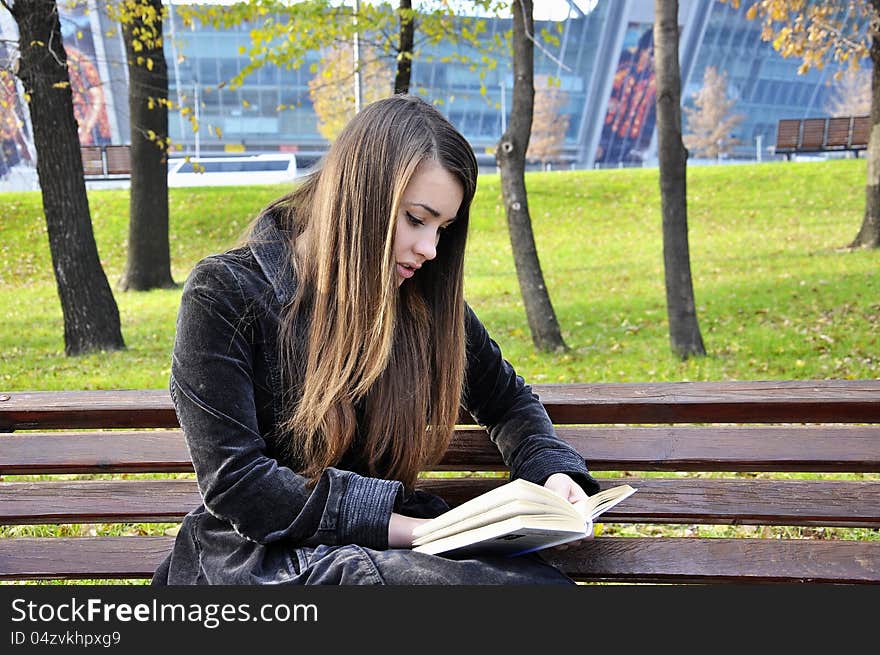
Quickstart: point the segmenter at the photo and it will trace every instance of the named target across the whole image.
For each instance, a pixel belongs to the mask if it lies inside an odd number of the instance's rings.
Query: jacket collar
[[[295,284],[289,246],[286,234],[278,228],[274,215],[270,213],[264,213],[258,219],[249,241],[250,248],[263,273],[271,283],[279,303],[284,306],[293,299],[295,289]]]

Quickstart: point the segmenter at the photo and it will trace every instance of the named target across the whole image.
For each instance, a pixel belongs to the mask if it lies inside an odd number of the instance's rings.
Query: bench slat
[[[74,474],[192,472],[193,468],[182,430],[163,430],[84,432],[31,432],[0,435],[0,475]]]
[[[613,423],[740,422],[747,423],[792,422],[801,423],[880,422],[880,380],[764,381],[571,384],[534,386],[543,401],[549,401],[552,419],[558,423]]]
[[[597,426],[556,429],[559,435],[574,446],[593,471],[625,470],[754,472],[759,471],[794,472],[880,472],[880,427],[872,426],[798,426],[628,427]],[[462,430],[456,436],[437,470],[498,470],[502,460],[484,431]]]
[[[626,482],[639,490],[621,504],[602,515],[598,522],[733,524],[880,528],[880,481],[799,480],[683,478],[626,478],[598,479],[603,488]],[[434,478],[420,481],[419,486],[428,491],[439,494],[453,506],[505,482],[505,478]]]
[[[15,430],[36,429],[123,428],[173,428],[179,426],[168,391],[161,389],[149,390],[77,391],[51,391],[11,392],[3,394],[4,400],[0,401],[0,431],[10,432]]]
[[[850,143],[850,133],[852,121],[852,117],[833,117],[828,119],[827,132],[825,147],[828,149],[845,149],[849,147]]]
[[[870,119],[869,115],[857,116],[853,118],[853,122],[851,142],[851,146],[855,149],[866,149],[869,141],[871,129]]]
[[[866,542],[815,540],[665,538],[634,538],[600,537],[572,549],[544,551],[546,559],[566,571],[573,578],[584,581],[614,580],[620,582],[765,583],[809,582],[814,583],[880,583],[880,541]]]
[[[778,121],[776,141],[776,152],[780,153],[790,151],[794,151],[797,147],[800,135],[800,127],[801,123],[800,119],[782,119]]]
[[[742,472],[763,471],[834,472],[880,472],[880,426],[810,426],[617,427],[590,426],[558,429],[559,435],[574,446],[593,470],[712,471]],[[43,474],[171,472],[189,472],[193,470],[182,432],[178,430],[82,432],[34,432],[0,435],[0,475]],[[458,431],[443,460],[433,468],[437,470],[501,470],[505,467],[497,450],[484,430],[463,428]]]
[[[130,145],[109,145],[105,147],[107,163],[107,171],[109,175],[130,175],[131,171],[130,150]]]
[[[90,480],[86,481],[61,481],[30,483],[5,483],[0,486],[0,524],[85,523],[118,522],[167,522],[180,521],[186,513],[200,504],[201,498],[195,480]]]
[[[605,486],[627,482],[640,490],[623,504],[602,515],[603,522],[738,524],[867,527],[880,527],[880,481],[858,481],[677,478],[619,478],[599,481]],[[135,522],[156,522],[177,521],[202,502],[194,480],[92,480],[14,483],[0,485],[0,524]],[[441,495],[453,506],[503,483],[505,478],[433,478],[420,481],[419,487]]]
[[[174,541],[173,537],[142,537],[51,538],[12,538],[0,539],[0,580],[29,580],[50,578],[63,580],[96,579],[125,579],[150,578],[157,567],[171,549]]]
[[[749,423],[802,422],[880,422],[880,384],[879,380],[841,380],[563,384],[532,385],[554,422],[563,424],[604,423],[745,422]],[[47,429],[119,428],[172,428],[178,425],[168,390],[148,390],[11,392],[0,395],[0,431]]]
[[[100,146],[83,146],[80,148],[83,167],[83,172],[85,177],[94,176],[101,176],[104,172],[104,165],[103,161],[102,150]]]
[[[579,581],[672,582],[749,582],[880,583],[880,542],[820,541],[798,540],[600,537],[566,550],[545,550],[542,556]],[[40,579],[48,577],[71,580],[92,578],[105,579],[149,578],[174,543],[172,537],[106,537],[102,538],[20,538],[0,540],[0,579]]]
[[[804,119],[801,134],[801,140],[799,144],[799,149],[803,151],[811,151],[822,150],[824,146],[826,123],[826,119],[822,118],[812,118],[810,119]]]

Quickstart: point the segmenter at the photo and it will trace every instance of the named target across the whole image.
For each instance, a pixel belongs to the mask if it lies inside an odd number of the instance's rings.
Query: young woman
[[[204,504],[185,517],[172,552],[154,575],[153,584],[448,584],[571,583],[568,578],[537,556],[454,559],[411,551],[413,526],[448,509],[443,500],[416,488],[418,472],[443,456],[462,405],[483,426],[515,476],[546,486],[577,503],[598,489],[582,458],[556,435],[543,406],[506,360],[463,298],[463,265],[470,207],[477,183],[477,165],[471,146],[435,108],[416,97],[400,95],[368,105],[343,130],[316,170],[295,191],[271,204],[256,220],[243,247],[201,260],[187,279],[180,305],[169,389],[191,454]]]

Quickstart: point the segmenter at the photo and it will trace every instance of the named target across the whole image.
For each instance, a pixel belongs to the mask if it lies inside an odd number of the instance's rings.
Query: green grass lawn
[[[518,371],[530,382],[587,382],[762,379],[876,378],[880,373],[877,325],[880,320],[880,251],[846,249],[861,224],[866,173],[864,160],[849,159],[820,163],[776,163],[689,168],[688,177],[690,252],[700,325],[708,355],[682,362],[670,353],[666,316],[657,169],[532,173],[527,176],[530,211],[544,275],[569,351],[563,354],[539,354],[532,347],[515,274],[497,175],[482,176],[474,205],[466,269],[466,296]],[[167,388],[179,290],[116,293],[127,350],[69,358],[63,355],[62,317],[55,287],[39,193],[0,193],[0,390]],[[283,187],[171,189],[171,251],[174,279],[181,283],[199,258],[233,245],[260,208],[285,191]],[[92,218],[101,259],[110,282],[115,286],[125,266],[128,202],[127,191],[91,191]],[[877,529],[769,528],[758,526],[622,526],[608,526],[607,533],[767,536],[880,539]],[[174,524],[31,526],[0,527],[0,537],[105,534],[162,534]],[[877,480],[877,473],[851,476]]]
[[[473,211],[466,269],[467,298],[520,373],[532,382],[851,378],[876,378],[880,372],[876,326],[880,315],[880,252],[845,249],[860,227],[864,204],[865,160],[847,159],[821,163],[771,163],[689,168],[688,179],[690,252],[699,323],[709,356],[681,362],[670,351],[666,318],[657,169],[638,169],[529,173],[527,182],[533,226],[544,275],[569,351],[563,354],[539,354],[533,348],[516,279],[497,175],[482,175]],[[127,350],[70,358],[63,355],[62,317],[55,287],[39,193],[0,193],[0,388],[8,390],[100,388],[164,388],[167,384],[179,290],[116,293]],[[171,250],[174,278],[180,283],[199,258],[232,245],[261,207],[285,190],[281,187],[171,189]],[[127,232],[128,191],[104,190],[89,193],[95,234],[107,277],[114,286],[124,269]]]

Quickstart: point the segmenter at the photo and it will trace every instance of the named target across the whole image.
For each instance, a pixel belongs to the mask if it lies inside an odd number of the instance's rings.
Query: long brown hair
[[[477,165],[473,150],[461,134],[431,105],[415,96],[397,95],[368,105],[351,120],[328,150],[317,169],[299,187],[270,206],[282,228],[290,232],[291,253],[298,238],[305,240],[293,261],[298,287],[293,301],[284,309],[278,337],[285,385],[285,416],[279,433],[284,452],[301,473],[315,481],[325,467],[337,465],[352,448],[372,476],[399,480],[411,488],[421,468],[440,458],[451,440],[460,405],[465,363],[463,267],[470,206],[477,184]],[[454,223],[443,233],[435,259],[424,264],[418,274],[398,288],[393,251],[397,217],[402,195],[419,163],[435,160],[461,182],[464,196]]]

